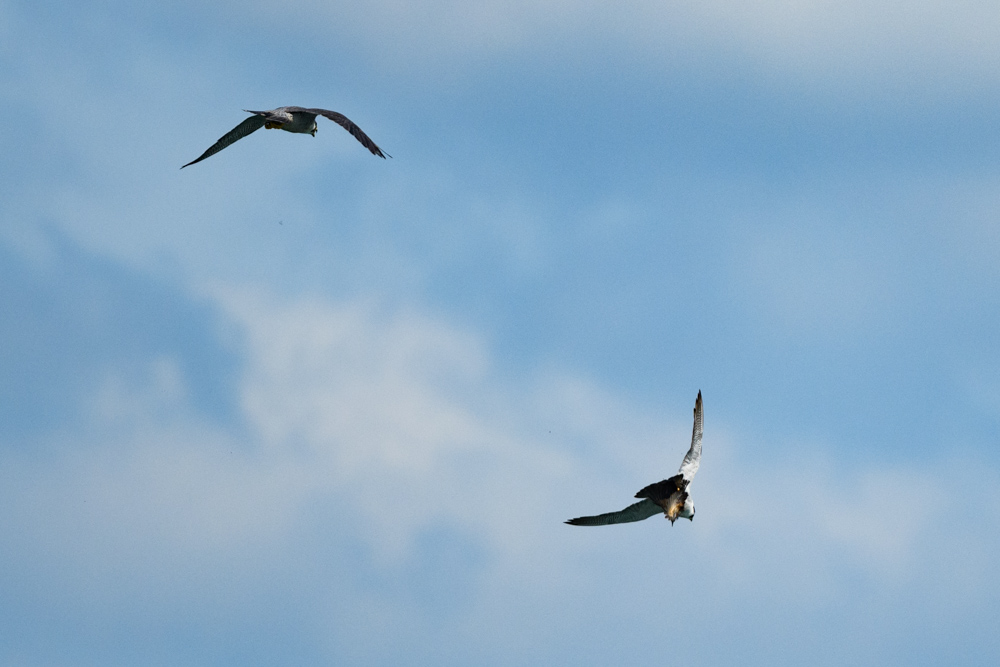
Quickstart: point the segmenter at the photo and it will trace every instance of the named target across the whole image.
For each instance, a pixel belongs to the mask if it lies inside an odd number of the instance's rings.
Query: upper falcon
[[[262,127],[269,129],[281,129],[289,132],[315,135],[317,130],[316,116],[321,115],[342,126],[373,154],[384,159],[386,155],[362,130],[345,116],[337,112],[316,108],[305,108],[293,106],[287,106],[268,111],[260,111],[244,110],[254,115],[246,119],[221,138],[194,161],[182,166],[181,168],[197,163],[211,156]]]

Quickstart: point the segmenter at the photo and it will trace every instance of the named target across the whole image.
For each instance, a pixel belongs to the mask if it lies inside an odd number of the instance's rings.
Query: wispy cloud
[[[650,3],[328,4],[293,0],[278,14],[262,4],[0,4],[0,48],[12,66],[0,69],[0,100],[31,120],[0,136],[0,307],[0,625],[0,661],[15,664],[630,664],[665,655],[694,664],[864,664],[995,661],[997,522],[996,190],[990,97],[996,71],[995,16],[986,4]],[[691,401],[699,388],[706,395],[706,459],[694,487],[697,520],[672,527],[662,519],[600,531],[563,526],[566,517],[624,507],[638,488],[675,471],[689,438]],[[373,161],[343,130],[322,128],[317,139],[264,131],[191,170],[178,169],[239,120],[253,99],[329,105],[350,115],[397,158]],[[664,601],[684,606],[680,622]]]
[[[295,608],[319,605],[347,625],[329,631],[369,647],[358,654],[372,658],[403,649],[409,632],[429,632],[417,652],[443,641],[430,619],[457,633],[457,652],[483,660],[482,647],[498,646],[471,629],[476,623],[550,626],[556,643],[581,640],[624,586],[638,614],[653,614],[654,600],[638,592],[649,586],[693,601],[693,620],[733,627],[747,599],[762,596],[768,609],[845,607],[862,587],[887,595],[926,595],[952,616],[974,618],[1000,586],[989,565],[1000,519],[995,469],[968,461],[941,461],[936,467],[895,465],[863,468],[813,445],[794,454],[746,440],[713,409],[708,387],[705,462],[693,489],[699,509],[695,522],[673,527],[661,520],[603,530],[574,529],[560,523],[571,515],[624,507],[637,487],[673,472],[689,438],[688,406],[672,406],[662,414],[648,414],[575,374],[504,378],[482,337],[425,313],[360,301],[336,303],[315,296],[285,303],[263,293],[230,287],[213,293],[244,358],[239,385],[242,419],[235,425],[212,423],[192,409],[179,364],[155,357],[132,379],[109,375],[90,400],[86,420],[58,433],[38,452],[3,451],[4,589],[52,599],[59,589],[79,603],[69,618],[95,604],[135,609],[141,600],[157,600],[162,623],[191,605],[221,609],[264,585],[273,568],[298,562],[330,597],[306,595],[293,572],[277,576],[282,604]],[[456,586],[445,593],[427,590],[429,559],[452,559]],[[400,632],[379,650],[373,642],[386,622]],[[298,640],[343,657],[306,628]],[[836,619],[844,631],[855,631],[868,612]],[[529,607],[520,621],[507,616],[518,596]],[[675,558],[697,564],[686,578],[670,565]],[[899,632],[918,633],[931,618],[901,624]],[[551,622],[552,614],[564,615],[569,625]]]
[[[940,81],[950,76],[996,78],[1000,53],[992,37],[999,25],[991,3],[974,0],[959,3],[878,1],[873,3],[851,2],[761,0],[736,4],[719,0],[662,3],[643,0],[621,3],[503,0],[471,4],[447,0],[416,5],[388,0],[372,0],[360,3],[321,3],[310,0],[295,0],[277,20],[298,31],[334,35],[377,58],[388,59],[403,67],[450,69],[462,62],[466,66],[496,57],[510,58],[523,54],[549,53],[557,59],[587,58],[594,48],[622,52],[633,51],[637,57],[657,59],[659,66],[671,71],[680,63],[749,61],[762,71],[802,79],[819,75],[826,80],[853,80],[868,83],[931,77]],[[257,2],[251,6],[258,20],[276,21],[270,7]]]

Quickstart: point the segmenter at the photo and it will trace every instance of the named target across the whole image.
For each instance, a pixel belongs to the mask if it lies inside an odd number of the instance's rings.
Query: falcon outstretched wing
[[[570,525],[591,526],[607,525],[640,521],[663,512],[663,508],[649,499],[645,499],[628,507],[621,511],[592,516],[575,518],[565,522]]]
[[[182,168],[192,165],[205,159],[219,152],[230,145],[243,138],[264,126],[266,121],[264,117],[258,115],[254,115],[246,119],[229,132],[222,137],[199,157],[195,160],[181,167]]]
[[[694,410],[694,422],[691,446],[684,458],[679,471],[685,480],[689,483],[691,482],[700,465],[700,461],[702,449],[703,423],[703,411],[701,391],[699,389]]]
[[[373,154],[384,159],[388,156],[354,123],[345,116],[337,112],[324,109],[314,108],[309,108],[289,107],[288,110],[293,112],[300,111],[323,116],[332,121],[340,125],[345,129]]]

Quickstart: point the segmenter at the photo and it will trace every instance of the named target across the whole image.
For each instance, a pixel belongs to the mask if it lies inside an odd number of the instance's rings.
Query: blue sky
[[[515,664],[602,665],[664,660],[700,665],[994,665],[999,658],[1000,577],[994,564],[1000,545],[1000,261],[999,18],[990,2],[591,2],[325,2],[250,3],[0,2],[0,101],[12,118],[0,139],[0,632],[0,663],[24,665]],[[672,527],[661,519],[597,530],[564,526],[565,518],[623,508],[639,488],[674,473],[690,439],[690,411],[699,388],[705,395],[704,463],[692,490],[698,518]],[[316,138],[263,131],[188,169],[179,170],[253,109],[297,104],[344,112],[394,158],[378,161],[335,125],[321,120]]]

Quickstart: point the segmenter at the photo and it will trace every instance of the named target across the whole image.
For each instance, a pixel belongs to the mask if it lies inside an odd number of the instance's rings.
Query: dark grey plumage
[[[222,137],[199,157],[180,168],[195,164],[219,152],[230,145],[263,127],[270,129],[281,129],[289,132],[315,135],[317,130],[316,116],[321,115],[343,127],[373,154],[384,159],[387,155],[355,124],[342,114],[325,109],[290,106],[267,111],[244,110],[255,115],[246,119]]]
[[[620,511],[593,516],[575,518],[564,522],[571,525],[593,526],[623,523],[640,521],[663,512],[662,508],[651,500],[645,499]]]

